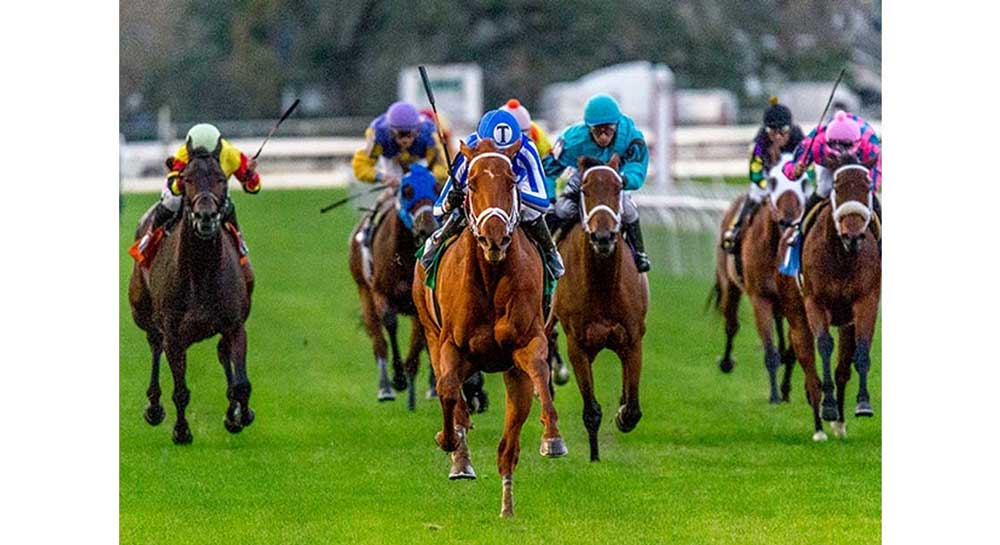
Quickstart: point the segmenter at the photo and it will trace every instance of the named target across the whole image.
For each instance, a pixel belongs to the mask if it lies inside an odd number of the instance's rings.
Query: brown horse
[[[852,360],[859,374],[859,389],[854,416],[873,416],[867,384],[867,377],[870,367],[870,353],[880,297],[881,279],[881,257],[877,239],[868,227],[873,217],[871,185],[867,167],[857,164],[847,156],[834,172],[834,186],[827,206],[817,212],[816,222],[802,240],[802,290],[807,317],[823,364],[823,384],[822,415],[824,420],[830,421],[835,435],[842,438],[847,434],[844,413],[846,385],[850,377]],[[829,330],[830,325],[839,327],[840,348],[836,376],[836,401],[833,396],[833,382],[831,378],[831,358],[834,346]]]
[[[370,249],[362,243],[367,228],[367,218],[356,226],[350,239],[350,270],[358,288],[366,330],[371,339],[379,374],[378,401],[395,400],[393,389],[400,391],[408,388],[408,409],[415,410],[415,386],[413,382],[419,363],[419,356],[425,345],[424,334],[413,303],[412,290],[416,251],[438,226],[433,214],[434,201],[439,189],[433,175],[425,168],[415,164],[413,170],[402,179],[397,198],[383,200],[375,217],[369,221],[380,221],[373,231]],[[397,333],[397,317],[400,313],[411,317],[412,322],[408,353],[404,365],[401,361]],[[386,362],[387,348],[382,332],[383,326],[388,333],[392,352],[393,380],[389,379]]]
[[[819,413],[820,382],[815,369],[814,348],[801,295],[793,278],[778,273],[781,255],[779,249],[783,230],[801,220],[804,204],[803,179],[790,180],[782,173],[781,166],[791,158],[791,154],[784,154],[780,163],[771,168],[767,176],[768,194],[762,209],[751,217],[737,249],[742,264],[738,272],[734,256],[717,249],[717,289],[719,306],[725,314],[727,334],[726,352],[720,363],[729,362],[729,367],[722,366],[725,372],[732,370],[730,357],[733,336],[738,328],[737,309],[741,292],[746,292],[753,308],[756,326],[764,349],[764,363],[770,378],[770,403],[788,402],[790,393],[790,379],[795,360],[799,360],[805,375],[806,396],[813,410],[814,440],[821,441],[826,439]],[[729,226],[742,201],[736,200],[723,219],[721,233]],[[785,349],[783,322],[787,319],[792,350]],[[779,399],[777,384],[777,370],[784,363],[785,370]],[[778,347],[773,343],[776,331]]]
[[[249,406],[251,387],[246,371],[247,338],[244,323],[250,313],[252,284],[244,275],[235,239],[224,232],[220,222],[226,197],[226,177],[215,159],[206,155],[193,157],[180,175],[184,183],[183,218],[175,229],[165,238],[148,271],[138,264],[134,266],[129,287],[129,299],[135,323],[145,332],[152,351],[152,373],[147,395],[149,402],[144,415],[149,424],[156,426],[164,419],[164,410],[160,404],[159,367],[161,352],[166,354],[174,382],[173,400],[178,413],[172,437],[176,444],[186,444],[194,440],[184,413],[191,395],[185,381],[187,347],[197,342],[221,333],[216,353],[226,375],[229,404],[224,421],[227,430],[236,434],[254,421],[254,413]],[[141,222],[136,234],[137,239],[144,233],[151,218],[148,212]]]
[[[519,457],[521,429],[531,410],[533,391],[541,401],[544,430],[540,452],[545,456],[561,456],[567,452],[557,426],[557,415],[548,386],[547,344],[542,314],[543,276],[541,256],[518,226],[520,199],[511,163],[520,148],[520,142],[499,151],[491,139],[481,139],[473,150],[462,142],[461,151],[469,164],[468,187],[465,208],[469,226],[440,259],[434,291],[425,286],[426,271],[418,266],[412,292],[426,334],[443,414],[443,428],[435,437],[442,450],[452,453],[451,479],[475,478],[465,435],[471,424],[466,403],[461,394],[462,383],[476,371],[503,372],[507,397],[504,433],[498,447],[498,466],[502,481],[502,517],[513,516],[512,476]]]
[[[557,286],[554,302],[554,319],[550,320],[549,329],[554,328],[556,319],[561,322],[567,339],[568,353],[583,400],[583,421],[589,436],[591,461],[599,461],[598,434],[602,417],[601,407],[595,397],[593,385],[592,363],[599,352],[607,348],[616,353],[621,361],[623,376],[620,406],[614,421],[621,432],[631,432],[642,416],[639,400],[639,387],[642,364],[642,341],[646,328],[645,321],[649,300],[649,292],[646,276],[638,272],[629,249],[620,233],[621,219],[622,179],[618,173],[619,157],[615,154],[606,165],[592,157],[580,157],[579,164],[582,180],[580,195],[580,225],[573,227],[560,243],[559,249],[566,262],[566,273]]]

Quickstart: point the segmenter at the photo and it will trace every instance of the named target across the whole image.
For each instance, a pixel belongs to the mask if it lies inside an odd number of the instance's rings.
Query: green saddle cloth
[[[425,280],[425,286],[435,290],[440,261],[446,249],[458,239],[458,235],[447,240],[436,249],[431,265],[427,268]],[[539,252],[543,265],[543,292],[547,299],[551,297],[555,290],[557,285],[557,280],[550,270],[545,264],[544,257],[540,249],[533,244]],[[416,255],[418,262],[423,256],[424,250],[424,246],[420,246],[417,250]]]

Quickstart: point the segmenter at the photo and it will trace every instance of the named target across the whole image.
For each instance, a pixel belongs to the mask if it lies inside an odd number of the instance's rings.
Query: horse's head
[[[872,216],[872,201],[871,180],[868,168],[849,155],[844,155],[833,174],[834,186],[830,196],[835,227],[846,250],[851,253],[855,253],[859,250]]]
[[[581,173],[580,200],[579,207],[583,229],[589,236],[590,243],[595,252],[602,257],[609,257],[615,250],[616,236],[621,226],[623,182],[618,170],[619,166],[619,157],[615,153],[606,165],[594,157],[580,157],[578,161],[578,169]]]
[[[520,198],[511,162],[521,148],[521,140],[516,140],[514,144],[501,150],[490,138],[478,140],[474,149],[461,142],[461,151],[468,165],[468,189],[466,210],[469,225],[477,242],[484,252],[486,260],[491,263],[497,263],[503,260],[519,220]]]
[[[804,209],[805,198],[803,185],[806,178],[805,174],[796,180],[789,179],[782,171],[782,167],[793,158],[792,153],[783,153],[779,162],[769,170],[767,180],[769,195],[770,211],[772,218],[784,228],[790,227],[801,220]]]
[[[180,174],[183,185],[183,195],[187,221],[197,236],[204,239],[213,238],[219,234],[224,203],[226,199],[226,177],[218,161],[209,154],[197,153],[191,156],[190,161]]]
[[[437,181],[432,173],[425,167],[419,164],[415,164],[410,167],[410,171],[401,179],[398,198],[396,204],[397,212],[401,220],[410,231],[416,239],[418,246],[437,229],[438,225],[433,214],[433,207],[438,195]]]

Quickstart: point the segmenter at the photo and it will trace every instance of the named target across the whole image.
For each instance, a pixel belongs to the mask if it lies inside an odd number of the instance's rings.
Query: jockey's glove
[[[451,187],[446,197],[446,203],[447,211],[451,211],[460,208],[464,205],[465,195],[464,191],[454,186]]]

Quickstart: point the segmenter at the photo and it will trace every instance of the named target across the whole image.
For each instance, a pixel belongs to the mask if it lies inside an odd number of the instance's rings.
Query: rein
[[[840,225],[840,217],[854,214],[859,215],[864,219],[864,226],[862,231],[867,229],[872,218],[873,197],[870,190],[867,194],[867,205],[855,200],[851,200],[841,203],[838,207],[836,195],[836,180],[839,174],[844,171],[854,169],[863,171],[870,183],[870,176],[867,168],[862,165],[847,165],[839,168],[833,173],[834,183],[834,187],[831,191],[830,199],[833,211],[833,218],[838,235],[843,236]]]
[[[510,211],[497,207],[489,207],[477,214],[473,208],[471,198],[467,194],[467,215],[469,224],[475,237],[479,239],[481,226],[489,219],[495,216],[500,218],[504,222],[506,229],[506,235],[511,236],[519,222],[520,196],[515,182],[511,187],[512,201],[512,207]],[[494,152],[488,152],[473,157],[468,165],[469,172],[471,172],[473,165],[480,159],[488,157],[501,158],[512,171],[512,164],[510,158],[503,154]]]
[[[587,169],[581,177],[580,188],[580,205],[579,207],[582,225],[584,229],[588,234],[592,234],[592,230],[589,225],[590,219],[599,212],[603,212],[609,214],[614,221],[614,227],[612,232],[618,232],[621,225],[621,211],[623,208],[623,196],[624,192],[620,189],[618,195],[619,199],[617,212],[605,204],[600,204],[588,210],[585,201],[585,194],[582,188],[583,183],[591,172],[598,170],[607,170],[613,174],[619,183],[623,185],[622,179],[619,173],[612,167],[605,165],[599,165]]]

